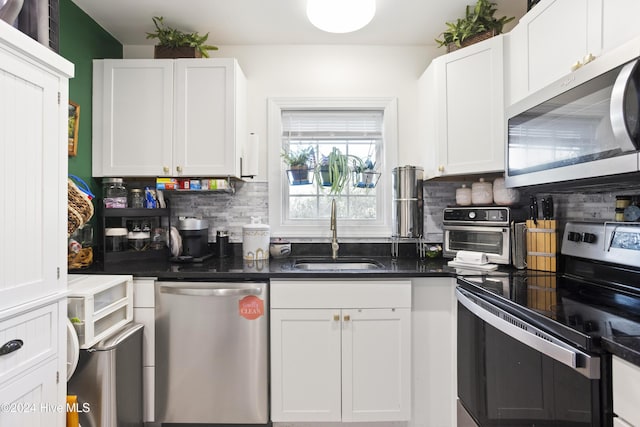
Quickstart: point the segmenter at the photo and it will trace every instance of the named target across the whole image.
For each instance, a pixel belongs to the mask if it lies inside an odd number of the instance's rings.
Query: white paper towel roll
[[[456,254],[456,260],[468,264],[475,264],[479,265],[488,263],[488,258],[486,254],[481,252],[467,251],[458,251]]]
[[[253,132],[251,132],[248,137],[246,146],[245,147],[243,155],[243,165],[242,176],[258,176],[258,164],[259,158],[258,154],[259,150],[259,138],[257,134]]]

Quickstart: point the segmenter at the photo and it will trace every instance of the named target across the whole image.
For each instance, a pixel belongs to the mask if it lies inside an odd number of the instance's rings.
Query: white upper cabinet
[[[0,178],[5,184],[0,187],[0,272],[0,310],[63,291],[66,285],[67,163],[68,78],[73,74],[73,65],[0,20]]]
[[[640,2],[633,0],[543,0],[522,18],[517,26],[505,36],[506,105],[510,105],[567,74],[577,67],[594,60],[604,52],[612,49],[640,34],[640,28],[637,24],[637,17],[640,13]]]
[[[427,178],[442,176],[494,172],[504,170],[504,107],[503,84],[503,36],[497,36],[487,40],[461,49],[434,59],[419,81],[421,126],[420,139],[428,151],[430,160],[425,169]]]
[[[235,59],[156,59],[150,60],[94,60],[93,137],[93,176],[241,176],[241,159],[244,154],[246,134],[246,79]]]

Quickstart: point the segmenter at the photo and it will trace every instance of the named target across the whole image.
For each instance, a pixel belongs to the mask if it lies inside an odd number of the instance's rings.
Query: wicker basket
[[[72,270],[85,268],[91,265],[93,261],[93,251],[91,247],[87,247],[85,248],[81,248],[79,252],[75,253],[68,254],[68,269]]]
[[[89,197],[79,189],[71,179],[68,179],[68,234],[69,236],[76,230],[87,222],[93,216],[94,212],[93,204]]]
[[[455,44],[456,43],[451,43],[447,44],[447,53],[449,53],[462,48],[479,42],[493,37],[497,35],[495,30],[492,30],[477,34],[466,39],[462,41],[460,47]]]

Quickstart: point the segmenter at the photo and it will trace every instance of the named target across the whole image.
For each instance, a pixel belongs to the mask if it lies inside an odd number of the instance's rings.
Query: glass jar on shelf
[[[103,178],[103,192],[104,208],[127,208],[127,191],[122,178]]]

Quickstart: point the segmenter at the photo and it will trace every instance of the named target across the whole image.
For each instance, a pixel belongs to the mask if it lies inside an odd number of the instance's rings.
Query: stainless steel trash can
[[[129,324],[108,338],[104,339],[90,349],[81,350],[77,368],[68,383],[68,395],[78,395],[79,418],[82,427],[143,427],[142,362],[142,338],[143,324]]]

